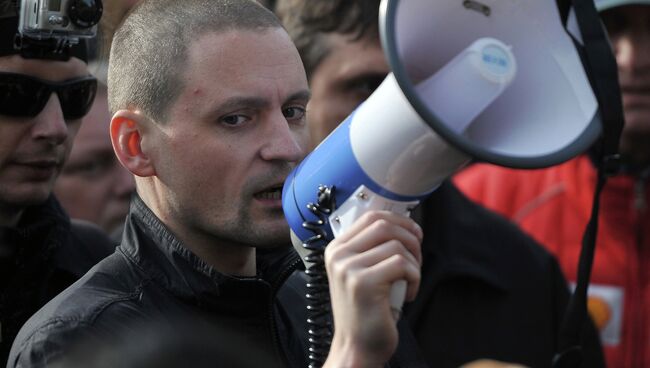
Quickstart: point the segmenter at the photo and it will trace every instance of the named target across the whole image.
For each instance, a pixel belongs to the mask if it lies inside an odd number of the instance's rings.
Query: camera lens
[[[97,24],[101,18],[103,7],[101,0],[74,0],[70,2],[68,14],[72,23],[78,27],[83,28],[88,28]]]

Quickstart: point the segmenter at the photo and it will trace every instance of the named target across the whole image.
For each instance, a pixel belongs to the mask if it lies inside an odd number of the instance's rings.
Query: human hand
[[[332,346],[325,366],[340,367],[380,367],[390,358],[397,346],[399,337],[391,309],[389,298],[391,287],[396,281],[406,280],[407,284],[406,300],[413,300],[416,295],[420,280],[422,229],[412,220],[404,216],[386,211],[371,211],[362,216],[348,229],[329,244],[325,252],[325,259],[329,282],[335,330]]]

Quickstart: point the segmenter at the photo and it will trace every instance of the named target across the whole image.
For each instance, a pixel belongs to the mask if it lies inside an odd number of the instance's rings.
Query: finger
[[[326,259],[332,259],[345,258],[351,253],[363,253],[381,244],[394,240],[399,242],[415,257],[418,262],[421,262],[421,240],[410,230],[400,225],[393,223],[386,219],[382,218],[375,221],[369,226],[365,228],[354,236],[344,241],[340,238],[335,239],[326,250]]]
[[[382,295],[388,296],[393,283],[399,280],[406,280],[408,286],[406,300],[413,300],[417,294],[420,283],[420,267],[415,265],[404,257],[400,255],[394,255],[372,266],[363,269],[355,273],[354,278],[360,278],[357,280],[351,280],[352,284],[357,284],[362,288],[369,290],[376,290],[376,286],[380,286]]]
[[[356,253],[350,254],[346,257],[336,261],[341,268],[341,271],[337,270],[336,272],[344,272],[363,268],[367,268],[383,261],[395,255],[400,255],[408,259],[414,266],[419,267],[420,263],[413,253],[397,240],[391,240],[378,245],[362,253]],[[325,266],[329,266],[327,262]],[[331,270],[328,267],[328,272]]]
[[[420,226],[411,219],[405,216],[389,211],[369,211],[363,215],[357,220],[344,232],[336,238],[339,239],[343,242],[346,242],[357,234],[366,229],[378,220],[385,220],[402,227],[412,232],[419,240],[421,243],[423,236],[423,232]]]

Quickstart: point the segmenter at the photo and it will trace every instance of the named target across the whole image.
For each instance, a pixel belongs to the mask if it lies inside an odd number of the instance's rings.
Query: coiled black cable
[[[328,217],[335,210],[334,186],[330,187],[321,184],[318,189],[318,200],[316,204],[310,202],[306,207],[319,219],[315,221],[305,221],[301,226],[315,234],[303,242],[302,246],[310,252],[304,259],[306,263],[306,274],[308,278],[307,287],[307,319],[309,338],[309,368],[320,368],[324,364],[330,349],[333,334],[330,296],[324,256],[325,248],[328,244],[327,231]]]

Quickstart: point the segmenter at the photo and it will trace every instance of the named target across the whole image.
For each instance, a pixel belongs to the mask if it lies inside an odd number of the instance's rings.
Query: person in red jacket
[[[621,175],[610,178],[602,194],[596,252],[589,290],[589,311],[599,329],[609,367],[650,367],[650,218],[647,206],[650,190],[648,179],[650,172],[650,65],[650,0],[597,0],[596,4],[609,34],[617,61],[626,122],[620,142],[620,151],[623,158]],[[541,170],[515,170],[484,164],[475,164],[455,176],[454,181],[461,190],[472,199],[509,218],[556,255],[568,280],[575,283],[582,236],[590,215],[596,179],[596,170],[589,155],[585,154],[564,164]]]

